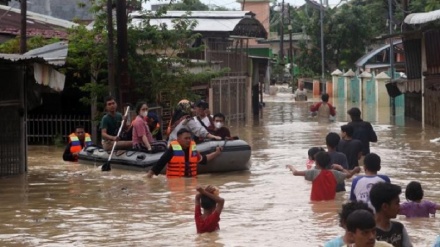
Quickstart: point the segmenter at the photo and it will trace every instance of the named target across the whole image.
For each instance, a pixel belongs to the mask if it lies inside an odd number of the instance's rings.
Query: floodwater
[[[261,119],[245,124],[231,123],[232,132],[249,142],[252,147],[252,169],[248,172],[202,175],[195,179],[176,179],[168,180],[163,176],[147,179],[144,173],[115,169],[105,174],[98,167],[62,162],[62,149],[51,147],[29,147],[29,172],[24,176],[0,178],[0,246],[316,246],[322,245],[325,241],[343,233],[339,226],[337,213],[342,203],[348,199],[348,192],[338,194],[336,201],[309,203],[311,184],[300,177],[295,177],[284,167],[290,163],[301,169],[305,168],[308,147],[325,145],[324,136],[331,131],[339,132],[339,126],[347,121],[346,110],[349,106],[344,102],[334,102],[338,112],[336,121],[330,124],[320,124],[308,115],[309,102],[293,102],[289,94],[266,97]],[[440,202],[439,181],[440,174],[439,159],[440,143],[430,143],[429,140],[440,136],[439,131],[428,127],[423,131],[419,122],[405,120],[400,116],[390,123],[389,109],[372,109],[363,106],[365,120],[371,121],[380,141],[372,146],[372,150],[382,157],[382,173],[389,175],[392,181],[404,188],[409,181],[416,180],[421,182],[425,191],[425,199]],[[222,213],[219,232],[197,235],[193,218],[195,186],[208,184],[218,186],[225,201],[225,207]],[[398,216],[398,220],[404,223],[415,246],[429,246],[440,231],[438,218],[408,219]],[[346,183],[348,191],[351,182]]]

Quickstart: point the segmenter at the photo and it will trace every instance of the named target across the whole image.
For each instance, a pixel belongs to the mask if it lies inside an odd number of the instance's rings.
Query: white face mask
[[[221,128],[223,125],[223,123],[219,122],[215,122],[214,124],[217,129]]]
[[[145,111],[141,113],[142,116],[147,117],[148,113],[148,111]]]

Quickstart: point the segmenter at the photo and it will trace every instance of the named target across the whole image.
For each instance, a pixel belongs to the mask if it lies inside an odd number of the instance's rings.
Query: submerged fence
[[[66,143],[69,134],[73,132],[75,127],[82,126],[89,132],[91,131],[91,126],[92,122],[89,115],[64,115],[42,114],[33,114],[27,116],[27,130],[28,144],[38,144],[47,145],[54,144],[58,140]]]

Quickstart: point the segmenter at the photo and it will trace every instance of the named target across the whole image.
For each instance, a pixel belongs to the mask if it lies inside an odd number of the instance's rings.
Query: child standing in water
[[[314,168],[315,164],[315,157],[314,157],[317,153],[321,151],[326,151],[322,148],[318,147],[313,147],[308,150],[308,159],[306,163],[306,166],[307,170]]]
[[[220,229],[219,227],[220,215],[224,205],[224,199],[219,196],[219,190],[213,186],[209,185],[205,188],[197,187],[198,192],[195,198],[195,221],[197,230],[197,234],[198,233],[212,232]],[[203,208],[203,213],[202,215],[201,208]]]
[[[430,201],[423,200],[424,193],[422,187],[420,183],[415,181],[411,181],[406,187],[405,196],[408,201],[401,204],[399,214],[404,215],[407,217],[429,217],[431,214],[435,216],[436,210],[440,209],[440,205]]]
[[[351,171],[348,171],[337,165],[332,166],[340,171],[326,169],[330,164],[330,155],[326,152],[320,151],[315,156],[316,164],[316,168],[311,170],[299,171],[295,169],[292,165],[285,166],[291,171],[294,176],[304,176],[307,181],[312,181],[311,198],[310,196],[311,201],[317,201],[334,200],[336,193],[336,187],[337,183],[341,183],[347,178],[352,177],[354,173],[358,173],[359,169],[355,169]]]

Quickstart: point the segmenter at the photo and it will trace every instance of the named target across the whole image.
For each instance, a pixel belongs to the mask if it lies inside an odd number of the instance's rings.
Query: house
[[[423,126],[426,124],[437,127],[440,127],[440,68],[440,9],[426,13],[416,13],[410,14],[404,19],[404,23],[412,30],[407,31],[398,35],[402,37],[405,54],[406,74],[407,78],[397,83],[398,89],[406,95],[405,110],[406,115],[421,121]]]
[[[165,26],[171,30],[174,28],[173,20],[185,17],[189,22],[197,21],[193,32],[201,34],[200,38],[194,42],[193,46],[199,46],[204,45],[205,50],[197,54],[188,54],[187,58],[202,60],[209,62],[215,62],[223,68],[229,68],[230,70],[227,76],[223,78],[217,78],[211,81],[210,85],[200,85],[196,88],[201,96],[210,102],[211,112],[222,112],[227,115],[229,119],[238,119],[245,118],[246,114],[251,111],[247,107],[252,102],[252,112],[259,113],[258,99],[261,70],[264,76],[265,69],[260,69],[267,67],[267,62],[262,61],[258,58],[253,58],[248,54],[249,42],[250,39],[260,38],[267,39],[267,32],[261,23],[256,19],[256,15],[250,11],[193,11],[189,14],[185,11],[169,11],[161,16],[156,16],[154,12],[146,16],[144,14],[135,12],[130,14],[132,20],[131,25],[142,27],[144,21],[148,21],[150,25]],[[228,95],[229,99],[221,96]],[[232,85],[232,88],[225,85]]]
[[[57,38],[65,40],[68,36],[67,29],[78,25],[72,22],[57,18],[45,15],[27,11],[27,24],[26,33],[27,37],[41,36],[45,38]],[[21,18],[20,9],[6,6],[0,5],[0,14],[1,18],[0,25],[0,43],[3,43],[20,35],[20,31],[21,27],[20,24]]]
[[[13,175],[25,173],[28,170],[27,165],[28,128],[30,128],[27,113],[29,108],[39,104],[41,100],[36,94],[44,87],[50,88],[57,91],[62,90],[64,86],[64,75],[53,68],[64,64],[67,53],[67,46],[63,41],[46,47],[30,51],[22,55],[18,54],[0,54],[0,76],[2,79],[2,86],[8,90],[0,90],[0,127],[3,131],[0,132],[0,148],[1,152],[0,159],[0,176]],[[31,75],[27,74],[30,70],[34,73]]]
[[[91,6],[90,1],[78,0],[27,0],[27,10],[32,12],[65,20],[72,21],[76,19],[81,20],[90,21],[94,19],[92,14],[90,11]],[[11,7],[16,8],[20,8],[20,2],[17,0],[10,0],[8,4],[10,8]]]

